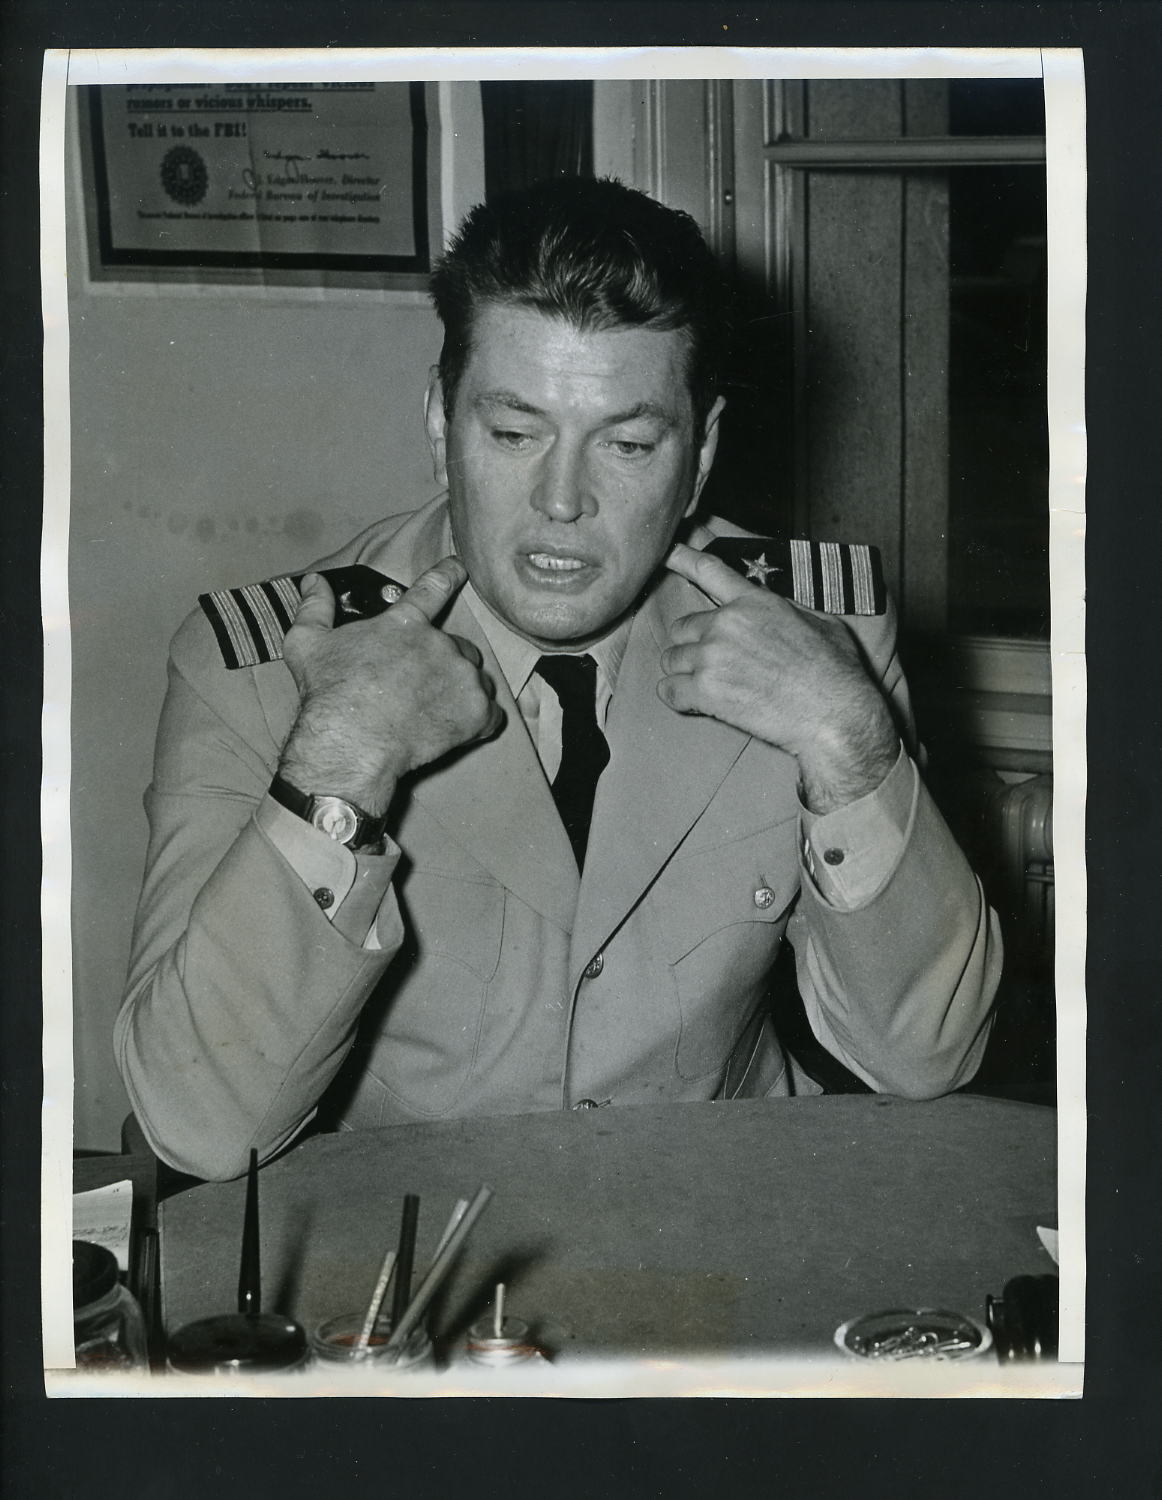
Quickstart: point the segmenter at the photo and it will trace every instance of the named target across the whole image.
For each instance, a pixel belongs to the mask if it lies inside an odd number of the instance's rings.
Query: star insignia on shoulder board
[[[764,550],[757,558],[749,559],[743,559],[743,565],[745,569],[745,577],[749,580],[756,581],[765,586],[768,578],[771,574],[783,571],[780,567],[768,564]]]

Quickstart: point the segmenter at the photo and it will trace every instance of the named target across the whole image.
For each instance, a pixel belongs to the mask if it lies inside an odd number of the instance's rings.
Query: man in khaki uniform
[[[995,920],[908,755],[912,725],[889,613],[826,613],[768,591],[773,561],[760,546],[743,577],[703,549],[738,529],[696,513],[718,440],[721,312],[714,263],[691,220],[613,182],[558,182],[474,211],[433,279],[446,344],[427,391],[427,433],[443,495],[378,523],[300,581],[241,591],[190,617],[175,637],[148,809],[152,836],[116,1050],[134,1108],[156,1150],[178,1168],[211,1178],[240,1174],[252,1144],[266,1157],[288,1143],[319,1108],[350,1129],[451,1116],[795,1093],[813,1087],[785,1055],[766,1015],[767,975],[785,933],[794,946],[807,1016],[820,1042],[873,1087],[917,1098],[967,1082],[981,1059],[1001,959]],[[399,582],[386,611],[336,626],[346,606],[319,571],[358,563]]]

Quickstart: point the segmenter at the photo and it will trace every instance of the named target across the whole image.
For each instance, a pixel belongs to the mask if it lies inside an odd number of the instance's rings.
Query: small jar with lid
[[[72,1243],[73,1261],[73,1310],[75,1358],[78,1371],[117,1371],[142,1370],[148,1367],[145,1323],[141,1310],[133,1296],[120,1282],[116,1257],[108,1248],[75,1239]]]
[[[385,1372],[390,1369],[413,1371],[432,1370],[435,1366],[433,1347],[426,1330],[420,1325],[413,1329],[398,1352],[386,1348],[392,1332],[390,1321],[382,1320],[376,1323],[365,1351],[359,1351],[358,1345],[366,1314],[353,1311],[324,1320],[311,1333],[310,1343],[313,1362],[318,1365],[342,1365],[356,1369],[372,1369]]]
[[[472,1364],[496,1368],[530,1363],[545,1362],[545,1355],[530,1339],[529,1325],[520,1318],[504,1316],[498,1331],[492,1318],[481,1320],[469,1329],[466,1347],[466,1358]]]

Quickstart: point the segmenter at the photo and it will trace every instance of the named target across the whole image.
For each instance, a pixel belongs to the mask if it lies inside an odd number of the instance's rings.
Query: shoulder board
[[[305,574],[280,576],[253,584],[199,595],[198,601],[212,627],[225,665],[231,670],[281,660],[283,653],[283,640],[294,619],[301,599],[301,582]],[[335,626],[377,615],[401,598],[406,586],[362,563],[349,566],[317,570],[330,584],[336,596]]]
[[[804,607],[831,614],[880,615],[886,612],[886,597],[879,549],[871,545],[820,541],[801,538],[717,537],[703,550],[721,559],[742,576]]]

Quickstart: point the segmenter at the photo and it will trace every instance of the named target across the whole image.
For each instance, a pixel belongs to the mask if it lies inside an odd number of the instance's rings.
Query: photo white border
[[[1024,48],[723,48],[187,49],[52,50],[44,56],[40,146],[42,306],[44,322],[44,511],[41,573],[44,631],[43,781],[42,785],[44,1054],[41,1258],[44,1361],[49,1394],[84,1394],[84,1382],[67,1374],[73,1364],[70,1259],[73,1056],[71,931],[70,748],[71,659],[68,578],[70,502],[69,330],[65,251],[65,93],[69,85],[212,81],[241,75],[253,81],[477,81],[487,79],[966,78],[1043,77],[1045,85],[1049,237],[1049,363],[1051,646],[1053,701],[1058,1127],[1058,1195],[1061,1295],[1060,1364],[1046,1368],[1041,1381],[1004,1384],[1014,1394],[1077,1394],[1084,1354],[1085,1008],[1086,899],[1084,854],[1086,693],[1084,571],[1086,441],[1084,395],[1086,251],[1084,82],[1081,50]],[[787,1385],[793,1362],[765,1362],[671,1367],[613,1365],[602,1387],[557,1394],[673,1395],[847,1394],[812,1377]],[[963,1367],[964,1390],[952,1391],[942,1379],[937,1394],[998,1394],[996,1378]],[[467,204],[457,200],[456,175],[445,173],[444,225],[454,226]],[[139,1394],[162,1395],[156,1384],[137,1388]]]

